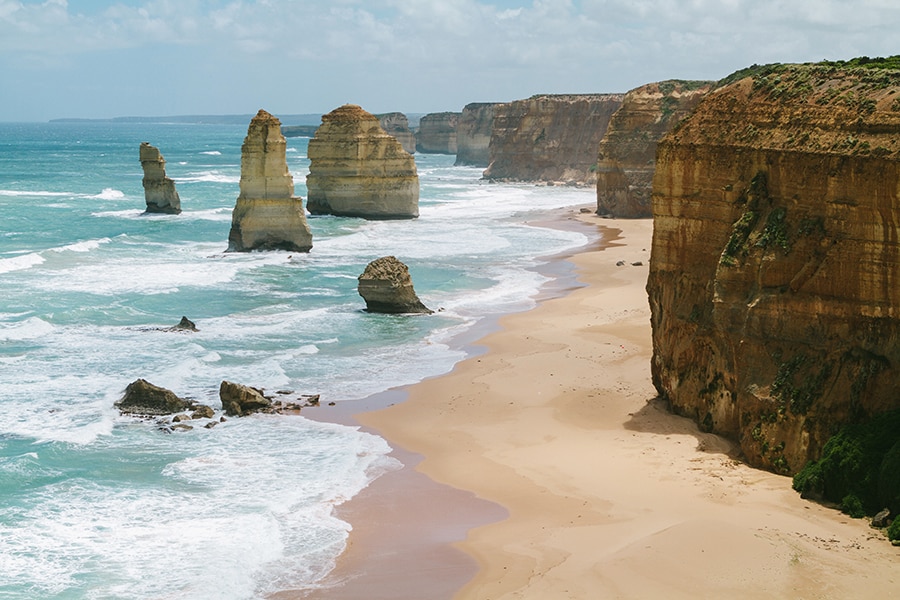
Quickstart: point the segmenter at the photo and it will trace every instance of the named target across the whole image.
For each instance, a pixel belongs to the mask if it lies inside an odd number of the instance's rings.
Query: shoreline
[[[734,460],[735,446],[718,436],[702,433],[691,421],[668,413],[656,398],[650,379],[650,324],[645,287],[653,222],[601,219],[592,214],[576,218],[621,233],[598,250],[588,247],[563,260],[573,263],[578,286],[542,300],[532,310],[500,317],[497,327],[476,342],[484,351],[467,357],[446,374],[404,388],[399,395],[363,406],[351,419],[421,461],[411,470],[479,504],[474,521],[490,516],[488,508],[502,507],[509,516],[472,525],[463,541],[451,544],[478,565],[473,577],[451,590],[443,573],[421,572],[418,559],[388,566],[373,589],[352,578],[395,529],[381,522],[370,537],[365,532],[379,517],[378,507],[364,492],[346,504],[354,529],[347,549],[329,580],[360,584],[356,595],[341,595],[344,586],[329,589],[322,597],[502,599],[507,598],[874,598],[889,597],[896,588],[898,551],[866,523],[798,498],[789,478],[754,469]],[[409,499],[409,484],[371,492]],[[431,527],[451,526],[454,517],[431,514]],[[388,473],[369,486],[391,487]],[[458,583],[466,569],[453,573]],[[313,417],[332,420],[328,412]]]

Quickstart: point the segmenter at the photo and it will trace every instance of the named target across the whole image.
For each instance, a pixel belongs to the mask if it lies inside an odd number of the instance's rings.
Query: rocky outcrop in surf
[[[404,150],[398,140],[384,131],[380,125],[378,118],[356,105],[348,105],[340,107],[323,116],[322,123],[308,147],[310,169],[307,179],[308,196],[307,209],[314,214],[328,214],[375,219],[405,219],[418,217],[419,182],[414,157]]]
[[[598,144],[606,132],[610,119],[623,102],[624,94],[589,94],[585,95],[542,95],[523,100],[495,105],[490,150],[490,164],[483,174],[486,179],[498,181],[540,181],[587,185],[596,184],[595,169]]]
[[[444,154],[457,155],[457,126],[460,113],[452,112],[428,113],[420,119],[418,130],[416,134],[416,150],[421,153]]]
[[[400,112],[393,112],[377,115],[381,126],[386,132],[394,137],[398,140],[405,151],[412,154],[416,151],[416,137],[409,127],[409,122],[407,116]]]
[[[495,103],[470,103],[465,106],[459,117],[457,125],[457,157],[454,165],[461,166],[468,166],[485,167],[489,166],[490,153],[489,149],[493,124]]]
[[[651,194],[657,143],[667,133],[693,111],[715,82],[708,81],[691,81],[670,80],[644,85],[628,92],[621,106],[612,117],[605,134],[599,144],[596,173],[597,214],[619,218],[646,218],[652,216]]]
[[[115,403],[115,407],[123,414],[146,416],[168,415],[184,411],[191,407],[191,403],[187,400],[180,398],[172,391],[152,384],[143,379],[138,379],[127,386],[123,397]]]
[[[228,251],[277,250],[308,252],[312,246],[312,235],[305,216],[301,198],[294,196],[293,180],[286,163],[286,141],[280,130],[280,120],[261,109],[250,123],[241,151],[241,168],[240,193],[232,214],[232,224],[229,236]]]
[[[146,208],[145,213],[181,214],[181,202],[173,180],[166,175],[165,168],[166,162],[158,149],[147,142],[141,142],[139,149],[139,158],[143,172],[142,184],[144,189]]]
[[[414,290],[408,267],[394,256],[386,256],[370,262],[358,279],[358,292],[365,301],[367,306],[367,311],[392,314],[407,313],[433,313],[419,299]]]
[[[827,439],[844,423],[857,423],[900,406],[900,208],[900,72],[887,60],[858,59],[849,63],[756,66],[730,76],[704,98],[693,114],[659,143],[653,189],[654,234],[648,284],[653,338],[652,376],[655,387],[677,412],[695,419],[702,428],[737,440],[749,463],[790,474],[819,456]]]

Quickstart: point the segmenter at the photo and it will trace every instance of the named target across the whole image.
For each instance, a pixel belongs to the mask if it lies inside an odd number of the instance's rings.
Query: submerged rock
[[[228,251],[281,250],[308,252],[312,246],[312,235],[305,216],[301,198],[294,196],[293,180],[286,163],[286,141],[281,132],[279,119],[261,109],[252,120],[242,146],[240,192],[232,216],[232,225],[229,235]]]
[[[400,142],[381,128],[378,118],[355,105],[348,104],[340,107],[322,117],[322,123],[308,147],[310,170],[307,176],[308,199],[307,208],[313,214],[328,214],[376,219],[405,219],[418,217],[419,182],[414,158],[402,148]]]
[[[174,181],[166,176],[165,167],[166,162],[158,149],[147,142],[141,142],[139,150],[139,157],[143,172],[143,178],[142,182],[145,194],[146,213],[180,214],[181,210],[180,198],[176,190]]]
[[[375,260],[368,264],[363,274],[358,277],[358,292],[365,300],[368,312],[373,312],[393,314],[404,313],[424,313],[429,314],[434,312],[421,303],[414,290],[407,266],[393,256],[387,256]]]
[[[165,415],[177,413],[186,410],[191,406],[190,402],[179,397],[172,391],[152,384],[143,379],[138,379],[127,386],[123,398],[114,404],[122,414],[141,415]]]

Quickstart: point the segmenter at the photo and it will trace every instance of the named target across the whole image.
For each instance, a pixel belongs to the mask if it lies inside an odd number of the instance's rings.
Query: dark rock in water
[[[889,522],[890,513],[891,514],[889,509],[885,508],[879,512],[873,517],[871,522],[871,526],[877,528],[882,528],[887,526]]]
[[[194,322],[193,322],[186,317],[182,316],[181,320],[178,324],[171,328],[173,330],[177,330],[192,331],[196,332],[198,330]]]
[[[272,402],[264,396],[261,390],[240,384],[234,383],[227,381],[222,381],[220,385],[220,398],[226,415],[233,416],[242,416],[263,410],[268,409]]]
[[[204,428],[209,429],[211,429],[215,427],[218,423],[218,421],[210,421],[204,425]]]
[[[393,256],[387,256],[375,260],[368,264],[363,274],[358,277],[358,292],[366,302],[368,312],[372,312],[392,314],[409,313],[424,313],[429,314],[434,312],[421,303],[414,290],[407,266]]]
[[[145,191],[146,213],[178,214],[181,212],[180,198],[176,190],[174,181],[165,174],[165,161],[158,149],[146,142],[142,142],[139,151],[139,156],[143,171],[143,178],[142,183]]]
[[[203,405],[196,405],[193,411],[190,416],[192,419],[213,418],[215,413],[211,406]]]
[[[177,413],[188,409],[191,405],[188,401],[180,398],[170,390],[152,384],[143,379],[138,379],[127,386],[123,397],[115,405],[122,414],[143,415],[164,415]]]

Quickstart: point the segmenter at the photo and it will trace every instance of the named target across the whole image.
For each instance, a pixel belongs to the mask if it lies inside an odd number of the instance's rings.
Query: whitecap
[[[0,273],[5,273],[13,271],[27,269],[45,262],[45,260],[39,253],[29,253],[23,255],[0,259]]]
[[[37,317],[29,317],[23,321],[10,325],[0,324],[0,341],[18,341],[41,338],[54,330],[53,325]]]
[[[121,191],[116,189],[110,188],[104,188],[101,193],[88,197],[92,198],[106,200],[114,200],[123,199],[126,195]]]
[[[76,195],[70,192],[61,192],[39,191],[4,190],[0,190],[0,196],[10,196],[14,197],[23,196],[39,196],[48,197],[69,196]]]
[[[110,238],[101,238],[99,239],[87,240],[52,249],[50,251],[57,252],[67,251],[78,252],[88,252],[98,248],[103,244],[110,242]]]
[[[221,152],[216,150],[211,150],[213,151],[201,151],[200,154],[214,156],[219,156],[222,154]]]

